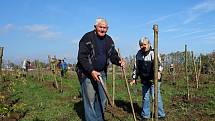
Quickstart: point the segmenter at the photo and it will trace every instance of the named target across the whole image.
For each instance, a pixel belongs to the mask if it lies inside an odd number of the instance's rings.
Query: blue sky
[[[133,55],[139,50],[138,41],[142,36],[148,36],[153,44],[153,24],[158,24],[159,34],[159,52],[163,53],[167,53],[184,50],[184,45],[188,44],[188,50],[191,50],[198,54],[212,52],[215,48],[215,0],[134,0],[130,1],[120,0],[110,0],[106,1],[96,0],[0,0],[0,46],[4,47],[4,60],[18,61],[25,58],[47,60],[48,55],[54,56],[55,55],[60,58],[66,58],[72,63],[76,62],[78,47],[78,43],[82,36],[87,32],[93,30],[93,26],[97,17],[102,17],[106,18],[109,24],[108,34],[114,39],[116,47],[120,49],[122,57]]]

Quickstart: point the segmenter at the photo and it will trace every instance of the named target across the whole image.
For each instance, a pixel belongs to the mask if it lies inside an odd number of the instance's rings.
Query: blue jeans
[[[104,119],[104,110],[106,102],[106,97],[103,89],[101,83],[90,79],[85,76],[86,77],[81,78],[80,83],[81,81],[81,85],[82,97],[84,106],[85,120],[88,121],[103,121]],[[100,71],[102,79],[105,81],[106,79],[105,73]]]
[[[154,85],[149,83],[145,83],[144,85],[143,83],[142,89],[142,93],[143,97],[142,102],[142,109],[141,116],[144,118],[150,118],[150,112],[151,114],[150,107],[150,95],[151,93],[153,100],[154,98]],[[165,117],[165,111],[164,113],[162,98],[160,92],[160,86],[161,82],[158,82],[158,115],[159,119],[161,117]]]

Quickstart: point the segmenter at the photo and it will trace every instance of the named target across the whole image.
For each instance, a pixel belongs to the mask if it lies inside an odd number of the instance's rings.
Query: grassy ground
[[[63,92],[60,92],[60,89],[56,89],[53,85],[54,79],[52,75],[48,73],[44,73],[44,81],[39,81],[35,72],[34,72],[24,77],[17,77],[15,73],[15,75],[10,74],[4,77],[6,78],[1,80],[0,91],[0,107],[0,111],[1,115],[0,120],[9,120],[32,121],[79,121],[84,119],[83,112],[83,105],[79,94],[80,86],[75,73],[73,71],[72,75],[67,78],[62,79],[63,83]],[[200,85],[199,89],[194,88],[195,84],[194,82],[190,82],[190,98],[191,99],[187,100],[187,95],[186,84],[184,80],[179,78],[177,80],[177,85],[172,85],[167,75],[165,75],[161,86],[161,90],[163,98],[164,106],[167,116],[165,120],[168,121],[215,121],[215,82],[214,78],[203,75],[201,77]],[[115,102],[116,106],[125,111],[124,113],[112,109],[108,109],[105,114],[106,119],[110,121],[118,121],[122,120],[131,121],[133,120],[128,94],[124,79],[119,78],[122,76],[117,75],[116,86],[116,91]],[[135,106],[135,111],[138,119],[140,117],[141,105],[142,101],[141,92],[141,86],[139,83],[136,87],[134,86],[130,87],[134,103],[138,103]],[[107,82],[107,88],[112,96],[112,82],[110,77]],[[122,115],[120,117],[111,113],[116,113]],[[137,88],[137,93],[134,93],[136,88]]]

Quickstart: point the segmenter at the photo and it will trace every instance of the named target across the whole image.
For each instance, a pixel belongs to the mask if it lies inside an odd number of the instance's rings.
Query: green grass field
[[[60,92],[60,89],[56,89],[53,85],[54,79],[52,75],[48,73],[44,73],[44,81],[38,81],[37,75],[34,72],[27,75],[27,77],[18,77],[10,73],[6,75],[4,79],[1,80],[0,91],[0,111],[1,115],[0,120],[7,121],[11,120],[30,121],[80,121],[84,119],[83,109],[83,105],[79,94],[80,86],[79,82],[75,73],[73,71],[71,75],[66,78],[62,79],[63,84],[62,88],[64,92]],[[199,89],[195,89],[195,83],[190,81],[190,98],[191,99],[187,100],[187,89],[186,84],[183,78],[177,78],[177,85],[172,85],[171,80],[168,80],[167,74],[164,76],[161,87],[162,96],[164,104],[164,108],[166,112],[166,121],[215,121],[215,80],[211,77],[206,75],[202,75],[200,81],[200,85]],[[125,84],[125,80],[120,78],[122,76],[117,75],[116,85],[116,89],[115,102],[116,106],[124,110],[125,113],[123,117],[115,117],[111,112],[107,111],[105,114],[106,119],[109,121],[118,121],[122,120],[131,121],[133,120],[127,89]],[[142,99],[141,92],[141,85],[139,82],[137,86],[130,86],[130,90],[132,94],[134,104],[137,103],[135,106],[135,112],[139,120],[140,115]],[[112,95],[112,85],[111,76],[108,76],[107,85],[110,95]],[[134,93],[136,87],[137,89],[137,93]],[[56,80],[60,80],[59,76]]]

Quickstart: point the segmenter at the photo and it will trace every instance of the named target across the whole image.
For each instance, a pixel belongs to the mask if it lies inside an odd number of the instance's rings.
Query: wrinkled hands
[[[99,79],[99,75],[100,76],[102,75],[98,72],[94,70],[91,72],[91,75],[95,81],[100,81]]]
[[[161,78],[161,72],[158,71],[158,80],[162,79]]]
[[[125,68],[126,63],[124,59],[122,57],[121,60],[119,62],[121,67]]]
[[[131,80],[130,84],[131,86],[136,83],[136,80],[132,79],[134,80]]]
[[[136,83],[136,80],[132,79],[134,80],[131,80],[130,84],[131,86]],[[162,79],[161,78],[161,72],[158,72],[158,80]]]

